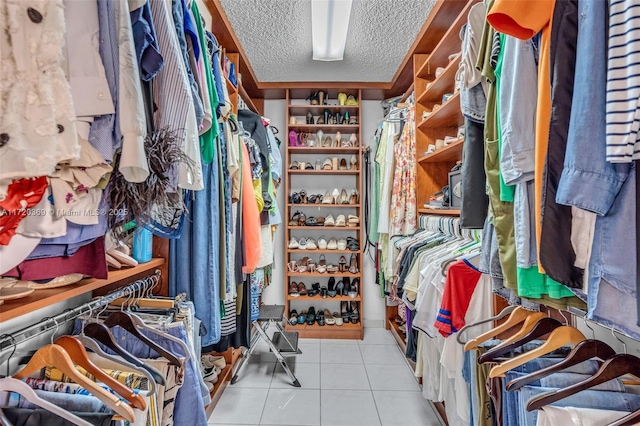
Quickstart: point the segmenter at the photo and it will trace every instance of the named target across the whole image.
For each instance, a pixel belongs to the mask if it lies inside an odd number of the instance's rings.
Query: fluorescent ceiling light
[[[338,61],[343,59],[352,4],[352,0],[312,0],[312,28],[313,50],[313,60],[324,61]]]

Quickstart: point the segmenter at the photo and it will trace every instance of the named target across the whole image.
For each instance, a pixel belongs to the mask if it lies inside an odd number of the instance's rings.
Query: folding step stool
[[[252,323],[256,331],[253,335],[248,349],[245,348],[244,352],[236,371],[231,381],[231,384],[236,383],[239,377],[241,371],[248,361],[257,345],[260,338],[264,340],[272,351],[287,374],[295,387],[301,387],[300,383],[290,369],[282,353],[302,354],[298,346],[298,332],[285,332],[280,322],[287,319],[284,317],[285,305],[261,305],[259,311],[259,318]],[[272,340],[268,337],[267,330],[272,324],[279,330],[274,333]]]

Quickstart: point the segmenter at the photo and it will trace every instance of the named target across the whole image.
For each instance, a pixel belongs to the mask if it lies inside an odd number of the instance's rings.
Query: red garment
[[[251,171],[251,167],[248,150],[244,143],[241,143],[242,155],[242,211],[242,228],[245,256],[243,268],[243,272],[246,274],[254,272],[259,262],[261,255],[261,226],[260,215],[254,194]]]
[[[23,280],[40,280],[49,279],[73,273],[80,273],[86,276],[101,279],[106,279],[108,274],[104,244],[104,237],[99,237],[95,241],[80,248],[71,256],[66,256],[36,259],[24,261],[14,268],[3,274],[3,276],[12,277],[16,277]]]
[[[27,215],[27,210],[39,203],[48,186],[48,182],[45,176],[34,178],[27,178],[13,181],[9,186],[7,191],[7,195],[0,203],[0,245],[8,245],[16,230],[19,224]],[[34,212],[34,214],[50,214],[50,212]]]
[[[435,326],[445,338],[453,333],[458,332],[465,324],[465,316],[468,309],[474,291],[482,274],[466,260],[461,260],[454,263],[449,267],[444,291],[440,309],[435,324]]]

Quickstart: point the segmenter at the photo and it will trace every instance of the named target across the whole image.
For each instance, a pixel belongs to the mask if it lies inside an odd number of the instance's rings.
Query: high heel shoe
[[[341,194],[339,190],[336,187],[331,194],[333,198],[335,204],[339,204],[339,198]]]
[[[311,105],[318,105],[319,99],[319,92],[314,92],[307,97],[306,100],[309,100]]]
[[[324,147],[324,133],[321,128],[316,132],[316,136],[315,138],[317,146]]]
[[[357,274],[359,272],[357,255],[355,253],[351,255],[350,259],[350,263],[349,272],[353,274]]]
[[[298,268],[298,272],[302,273],[306,273],[308,270],[308,264],[309,258],[307,257],[305,257],[301,260],[300,260]]]
[[[317,92],[315,93],[317,93],[319,105],[325,105],[325,103],[327,96],[327,92],[321,90]]]
[[[349,316],[352,324],[356,324],[359,323],[360,318],[359,311],[359,303],[357,302],[350,302],[350,312]]]
[[[328,190],[322,198],[321,204],[334,204],[334,199],[330,192]],[[326,225],[326,222],[325,223]]]
[[[348,198],[346,190],[342,189],[340,196],[340,203],[338,204],[350,204],[350,199]],[[306,199],[306,191],[305,193],[305,201]]]
[[[334,298],[332,297],[336,297],[337,293],[335,285],[335,278],[333,277],[331,277],[328,282],[328,287],[327,285],[328,291],[328,296]]]
[[[318,273],[326,273],[327,271],[325,256],[324,254],[322,255],[321,255],[318,263],[316,268]]]
[[[358,145],[358,141],[357,137],[355,133],[352,133],[350,138],[349,141],[352,147],[357,147]]]
[[[345,281],[341,280],[336,284],[336,294],[340,296],[343,296],[345,293],[345,287],[344,282]]]
[[[357,163],[357,159],[355,155],[353,155],[350,160],[350,170],[358,170]]]
[[[289,261],[287,265],[289,272],[297,272],[298,270],[298,265],[296,261]]]
[[[289,143],[291,147],[295,147],[298,146],[298,137],[297,133],[293,130],[292,129],[289,133]]]
[[[347,264],[345,256],[341,256],[339,262],[339,272],[345,272],[347,269],[346,264]]]
[[[303,204],[307,204],[308,200],[307,199],[307,195],[306,190],[301,190],[299,193],[302,205]]]
[[[344,301],[346,302],[341,302],[341,316],[344,323],[350,323],[349,302]]]
[[[360,279],[358,278],[354,278],[351,283],[350,289],[348,292],[348,296],[352,298],[356,298],[359,293],[359,287]]]
[[[346,159],[342,158],[339,163],[339,170],[347,170],[347,164]]]
[[[340,131],[337,131],[335,135],[335,137],[334,141],[336,145],[336,146],[340,146],[342,140]]]
[[[357,204],[359,199],[358,192],[357,190],[353,190],[351,193],[349,200],[347,204],[349,204],[353,205]]]

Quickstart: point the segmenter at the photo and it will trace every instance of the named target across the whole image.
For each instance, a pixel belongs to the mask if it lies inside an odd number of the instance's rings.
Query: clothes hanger
[[[508,319],[504,323],[485,333],[469,341],[465,344],[464,349],[466,351],[477,348],[480,344],[509,329],[525,321],[526,318],[537,313],[525,309],[519,306],[512,311]]]
[[[605,343],[601,341],[593,339],[589,339],[577,344],[567,356],[567,357],[558,363],[547,367],[537,371],[515,379],[506,384],[506,390],[516,390],[533,382],[549,375],[580,363],[594,358],[598,358],[604,361],[616,354],[615,350]]]
[[[111,376],[107,374],[90,360],[83,344],[78,340],[71,336],[61,336],[55,340],[54,344],[58,345],[64,348],[74,363],[85,369],[89,373],[90,373],[99,381],[105,384],[115,392],[124,398],[130,403],[132,407],[142,410],[146,410],[146,404],[143,398],[132,390]]]
[[[533,359],[540,357],[553,351],[563,346],[570,344],[576,345],[586,339],[584,335],[577,329],[571,326],[560,326],[551,332],[546,342],[537,348],[520,355],[493,367],[489,373],[489,378],[503,377],[506,372],[521,365]]]
[[[461,328],[457,334],[456,339],[458,343],[463,345],[468,342],[462,340],[464,336],[463,332],[468,329],[474,327],[502,319],[513,312],[518,306],[513,305],[509,305],[502,310],[498,315],[485,319],[481,321],[466,325]]]
[[[33,389],[29,385],[22,381],[9,377],[0,379],[0,391],[17,393],[23,397],[28,401],[52,413],[57,415],[70,422],[79,426],[91,426],[91,423],[39,397]],[[11,425],[3,414],[2,414],[3,419],[9,423],[2,423]]]
[[[509,339],[512,341],[505,345],[501,344],[500,347],[496,347],[482,354],[478,359],[478,363],[482,364],[493,361],[498,358],[525,344],[548,334],[564,324],[554,318],[544,317],[537,322],[529,332],[523,335],[520,332],[516,333],[520,336],[512,340],[513,336]]]
[[[6,416],[1,408],[0,409],[0,426],[14,426],[9,420]]]
[[[39,349],[23,369],[16,373],[13,377],[17,379],[23,379],[47,367],[55,367],[76,383],[80,385],[99,399],[122,417],[131,422],[135,421],[135,415],[131,407],[109,392],[88,378],[77,371],[73,362],[65,350],[60,346],[53,344],[49,344]]]
[[[101,343],[129,362],[148,371],[151,375],[156,383],[165,386],[166,382],[163,376],[158,370],[142,361],[128,352],[116,343],[115,338],[109,329],[104,324],[96,323],[90,323],[85,326],[84,331],[86,335]]]
[[[600,384],[617,378],[626,374],[631,374],[640,378],[640,358],[629,354],[616,354],[606,360],[595,375],[583,381],[562,389],[540,395],[530,400],[526,407],[528,411],[535,410],[572,395]]]

